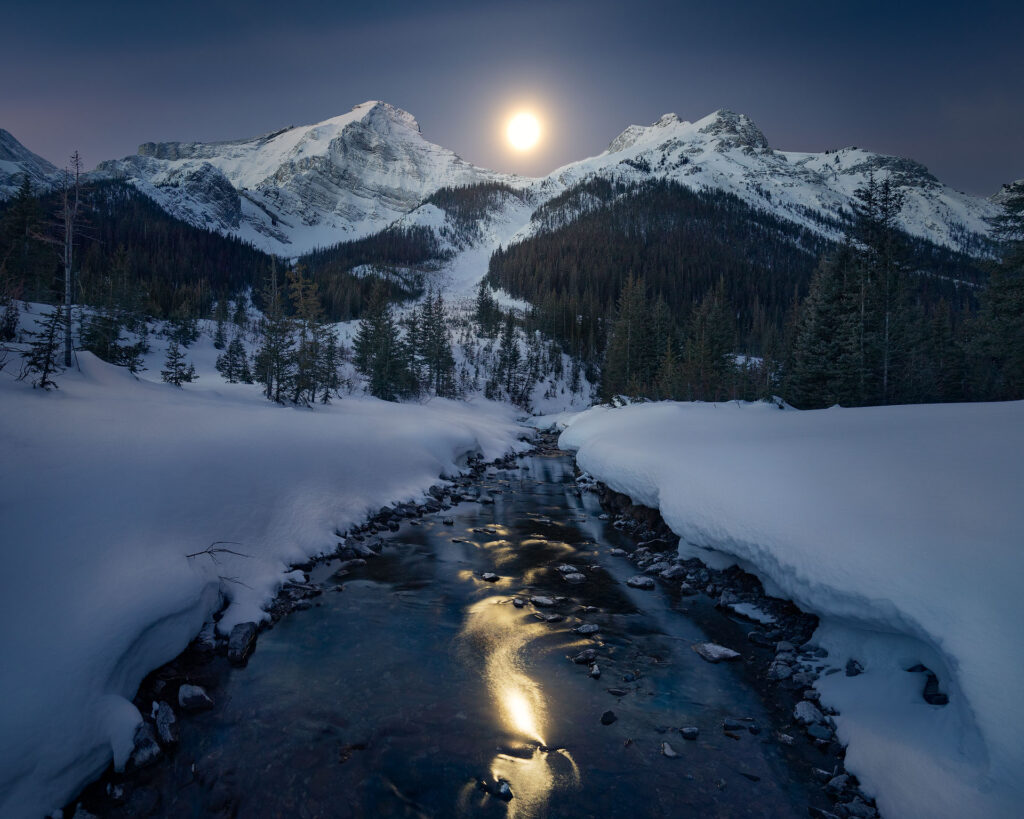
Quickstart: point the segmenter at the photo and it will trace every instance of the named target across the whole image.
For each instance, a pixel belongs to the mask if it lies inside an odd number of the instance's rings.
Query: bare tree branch
[[[203,550],[191,554],[187,554],[185,558],[190,559],[204,555],[208,556],[214,564],[220,565],[220,561],[216,558],[218,554],[228,554],[245,558],[251,557],[250,555],[221,547],[220,544],[242,545],[238,542],[232,541],[214,541],[210,546]],[[240,582],[233,578],[223,578],[236,582]]]

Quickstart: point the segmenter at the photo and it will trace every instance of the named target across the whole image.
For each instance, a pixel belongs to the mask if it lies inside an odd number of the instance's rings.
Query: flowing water
[[[572,459],[565,455],[531,455],[512,470],[489,470],[481,485],[495,504],[465,503],[388,535],[382,555],[334,582],[331,563],[316,567],[312,578],[329,586],[341,581],[345,590],[325,593],[310,610],[296,612],[262,635],[246,669],[230,674],[215,692],[217,708],[185,720],[179,749],[150,785],[160,792],[160,815],[203,816],[225,811],[240,816],[493,817],[806,816],[811,785],[787,764],[759,698],[732,666],[706,664],[689,647],[705,637],[664,590],[636,591],[623,582],[636,571],[625,559],[608,554],[626,538],[600,518],[596,498],[573,491]],[[724,717],[746,717],[763,730],[726,735],[720,726]],[[569,659],[586,648],[597,648],[600,680]],[[515,607],[516,596],[566,596],[555,608]],[[582,569],[587,581],[569,585],[554,568],[566,562]],[[507,802],[478,785],[507,780],[514,797]],[[583,623],[597,624],[600,633],[583,637],[571,630]],[[677,729],[699,726],[699,739],[687,742]],[[543,622],[537,614],[563,613],[561,622]],[[610,709],[618,719],[605,726],[600,717]],[[484,582],[483,571],[501,575],[499,582]],[[665,741],[679,757],[664,756]]]

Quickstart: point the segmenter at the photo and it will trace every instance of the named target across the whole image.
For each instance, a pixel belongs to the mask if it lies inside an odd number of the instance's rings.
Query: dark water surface
[[[663,590],[637,591],[623,584],[635,571],[627,561],[608,554],[626,538],[597,517],[601,511],[594,496],[576,497],[569,456],[534,455],[520,461],[521,469],[489,470],[483,484],[495,504],[465,503],[387,536],[382,556],[343,578],[344,592],[326,592],[311,610],[296,612],[262,635],[246,669],[231,674],[216,693],[217,708],[186,720],[180,747],[155,784],[166,816],[206,816],[230,804],[240,817],[459,817],[806,816],[810,784],[788,769],[758,696],[732,667],[705,663],[689,647],[705,637]],[[515,595],[566,596],[552,611],[565,615],[561,622],[541,622],[533,605],[517,608],[510,602]],[[725,717],[752,717],[763,730],[730,738],[720,728]],[[589,646],[597,649],[600,680],[568,659]],[[515,798],[506,802],[479,789],[478,781],[508,780]],[[565,562],[580,568],[588,579],[577,586],[565,582],[555,568]],[[331,563],[315,568],[312,579],[331,585]],[[690,724],[701,728],[698,741],[685,741],[677,730]],[[598,624],[600,633],[586,638],[571,630],[582,623]],[[613,709],[618,721],[602,726],[601,715]],[[496,584],[479,579],[488,570],[502,576]],[[666,740],[680,757],[672,759],[661,753]],[[482,526],[496,529],[495,535],[472,533]]]

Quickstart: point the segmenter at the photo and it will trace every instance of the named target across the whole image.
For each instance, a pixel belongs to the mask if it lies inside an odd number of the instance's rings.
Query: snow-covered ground
[[[80,368],[59,376],[60,389],[47,394],[15,380],[17,360],[0,373],[0,558],[0,816],[36,817],[56,808],[113,759],[125,761],[139,716],[130,700],[144,674],[180,653],[224,598],[231,602],[219,626],[257,619],[294,562],[337,547],[337,535],[385,504],[416,498],[441,475],[457,473],[470,452],[493,458],[522,444],[513,409],[481,400],[394,404],[353,396],[313,410],[278,407],[262,398],[258,386],[226,383],[212,370],[214,352],[206,338],[186,352],[199,369],[200,381],[180,389],[159,382],[160,338],[142,380],[80,352]],[[249,557],[185,558],[222,539]]]
[[[683,540],[682,548],[717,566],[737,563],[762,577],[769,592],[790,598],[823,618],[814,641],[829,650],[829,661],[841,669],[851,657],[865,666],[863,675],[824,675],[817,684],[825,702],[838,708],[838,736],[849,745],[845,764],[877,798],[883,817],[1019,817],[1024,800],[1024,643],[1020,637],[1024,606],[1020,585],[1024,572],[1024,402],[1003,403],[793,411],[768,404],[645,404],[616,409],[596,408],[569,419],[560,444],[577,452],[581,468],[640,503],[657,508]],[[922,698],[923,675],[905,671],[919,663],[935,671],[950,700],[947,706],[928,705]]]

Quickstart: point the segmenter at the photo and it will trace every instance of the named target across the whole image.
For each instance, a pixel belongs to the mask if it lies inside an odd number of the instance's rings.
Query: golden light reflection
[[[514,797],[508,804],[508,817],[530,817],[542,813],[556,781],[556,771],[552,763],[566,764],[568,771],[557,780],[574,788],[579,786],[579,770],[568,751],[562,749],[548,750],[547,739],[549,715],[542,689],[526,672],[526,650],[531,642],[549,632],[544,625],[530,620],[528,614],[509,605],[505,598],[489,597],[470,606],[460,637],[476,659],[484,656],[483,677],[503,726],[513,738],[532,742],[520,756],[500,752],[491,763],[491,773],[495,780],[504,779],[510,783]]]

